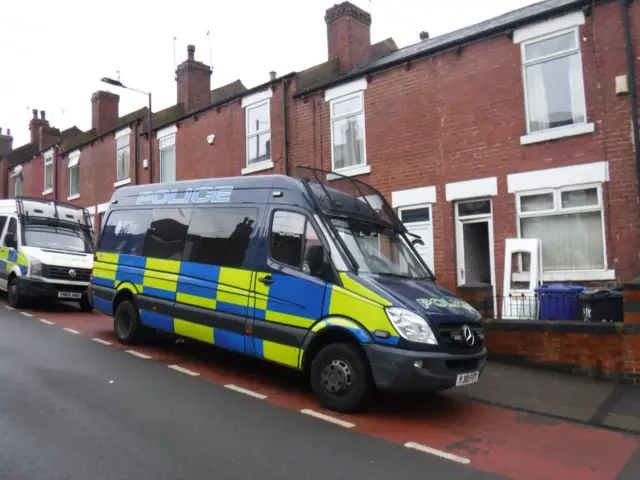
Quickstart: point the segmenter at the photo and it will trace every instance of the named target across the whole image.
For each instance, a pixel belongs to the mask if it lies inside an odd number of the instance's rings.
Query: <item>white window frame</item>
[[[69,195],[67,200],[74,200],[80,197],[80,186],[79,167],[80,151],[73,151],[68,156],[68,165],[67,165],[69,172]],[[78,182],[77,191],[75,192],[72,191],[72,184],[73,172],[75,169],[78,173]]]
[[[587,115],[588,111],[587,107],[580,33],[578,23],[574,25],[567,28],[562,28],[549,32],[544,28],[540,29],[540,35],[530,38],[525,38],[520,42],[521,66],[524,95],[526,130],[527,134],[520,138],[521,145],[525,145],[595,132],[595,125],[588,121]],[[542,63],[574,54],[578,54],[578,59],[580,74],[580,86],[584,105],[583,122],[532,132],[530,128],[529,107],[529,96],[526,71],[528,66]],[[575,48],[555,53],[529,61],[526,60],[526,47],[536,43],[567,34],[573,33],[575,40]]]
[[[554,188],[545,188],[516,192],[516,217],[518,238],[521,238],[521,218],[534,218],[554,216],[573,213],[592,212],[599,212],[601,216],[604,265],[603,269],[548,271],[543,269],[543,281],[586,281],[611,280],[615,279],[615,270],[608,270],[605,212],[603,200],[602,183],[598,182]],[[566,192],[584,190],[597,189],[598,204],[582,207],[562,208],[561,199],[562,193]],[[545,194],[553,194],[553,210],[522,212],[521,207],[521,198],[531,196]],[[529,273],[523,270],[522,259],[518,258],[518,273],[513,273],[513,281],[520,282],[525,282],[529,280]]]
[[[174,175],[177,181],[177,166],[176,143],[177,126],[173,125],[162,130],[157,133],[158,149],[158,161],[160,177],[160,181],[163,182],[162,175],[163,173],[161,160],[163,151],[172,148],[174,149]]]
[[[42,194],[43,196],[51,194],[53,191],[54,175],[53,160],[54,162],[53,156],[53,152],[45,153],[44,160],[44,173],[43,177],[44,188]],[[49,167],[51,170],[51,185],[47,187],[47,170]]]
[[[130,170],[131,164],[130,153],[130,145],[131,129],[127,128],[116,132],[115,136],[116,144],[116,182],[114,182],[114,187],[122,186],[131,183],[131,175]],[[118,178],[119,166],[119,152],[126,148],[129,153],[128,161],[129,167],[127,173],[127,177],[122,178]],[[117,145],[124,140],[122,139],[126,139],[126,147],[123,145]]]
[[[333,98],[329,101],[330,117],[331,156],[331,171],[348,177],[366,174],[371,172],[371,167],[367,162],[366,129],[366,121],[364,100],[364,89],[357,92]],[[339,168],[335,168],[334,141],[334,123],[345,118],[353,117],[362,115],[363,133],[363,163],[357,165]],[[333,111],[334,104],[344,101],[353,99],[358,98],[360,102],[360,109],[357,111],[353,111],[343,115],[334,116]]]
[[[249,164],[249,143],[254,137],[268,133],[271,146],[272,133],[271,110],[271,104],[272,92],[270,88],[268,90],[251,95],[242,99],[242,106],[245,111],[245,168],[241,169],[241,174],[244,175],[274,168],[273,157],[256,163]],[[249,111],[266,106],[267,107],[269,119],[269,124],[268,128],[249,133],[250,129],[249,124]],[[272,149],[270,154],[273,155]]]

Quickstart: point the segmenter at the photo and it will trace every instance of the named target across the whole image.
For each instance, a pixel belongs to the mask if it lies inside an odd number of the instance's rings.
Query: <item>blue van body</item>
[[[123,344],[140,341],[143,332],[155,329],[170,332],[305,371],[322,406],[350,412],[362,406],[374,389],[438,391],[477,381],[484,368],[486,355],[483,319],[473,307],[436,283],[435,278],[415,249],[406,230],[382,195],[369,185],[343,176],[327,180],[328,172],[300,166],[301,179],[280,175],[209,179],[119,188],[112,197],[96,250],[90,293],[94,308],[114,318],[114,331]]]

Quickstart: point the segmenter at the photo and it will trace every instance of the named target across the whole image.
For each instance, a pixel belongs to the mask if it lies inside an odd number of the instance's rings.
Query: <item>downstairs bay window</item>
[[[541,240],[543,274],[556,271],[560,280],[563,273],[571,272],[579,277],[581,272],[605,271],[606,266],[604,223],[601,186],[591,186],[544,190],[533,193],[519,193],[517,200],[519,238],[535,238]],[[522,271],[529,272],[528,259],[523,257],[521,261]]]

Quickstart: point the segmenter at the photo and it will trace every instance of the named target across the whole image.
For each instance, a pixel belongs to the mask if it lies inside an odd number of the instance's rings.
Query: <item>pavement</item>
[[[435,395],[379,395],[367,411],[357,415],[340,415],[319,408],[309,389],[296,372],[204,345],[163,336],[150,344],[130,349],[114,341],[111,319],[96,313],[86,314],[64,306],[55,311],[15,310],[0,306],[0,479],[119,479],[244,478],[375,479],[380,478],[541,479],[640,479],[640,436],[607,427],[629,428],[640,414],[638,392],[588,379],[490,363],[479,384]]]

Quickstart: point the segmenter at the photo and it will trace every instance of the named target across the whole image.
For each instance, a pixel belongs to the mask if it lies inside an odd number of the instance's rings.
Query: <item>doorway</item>
[[[468,201],[462,201],[455,204],[457,276],[458,285],[480,282],[492,285],[495,293],[494,254],[493,243],[492,207],[490,198]]]

